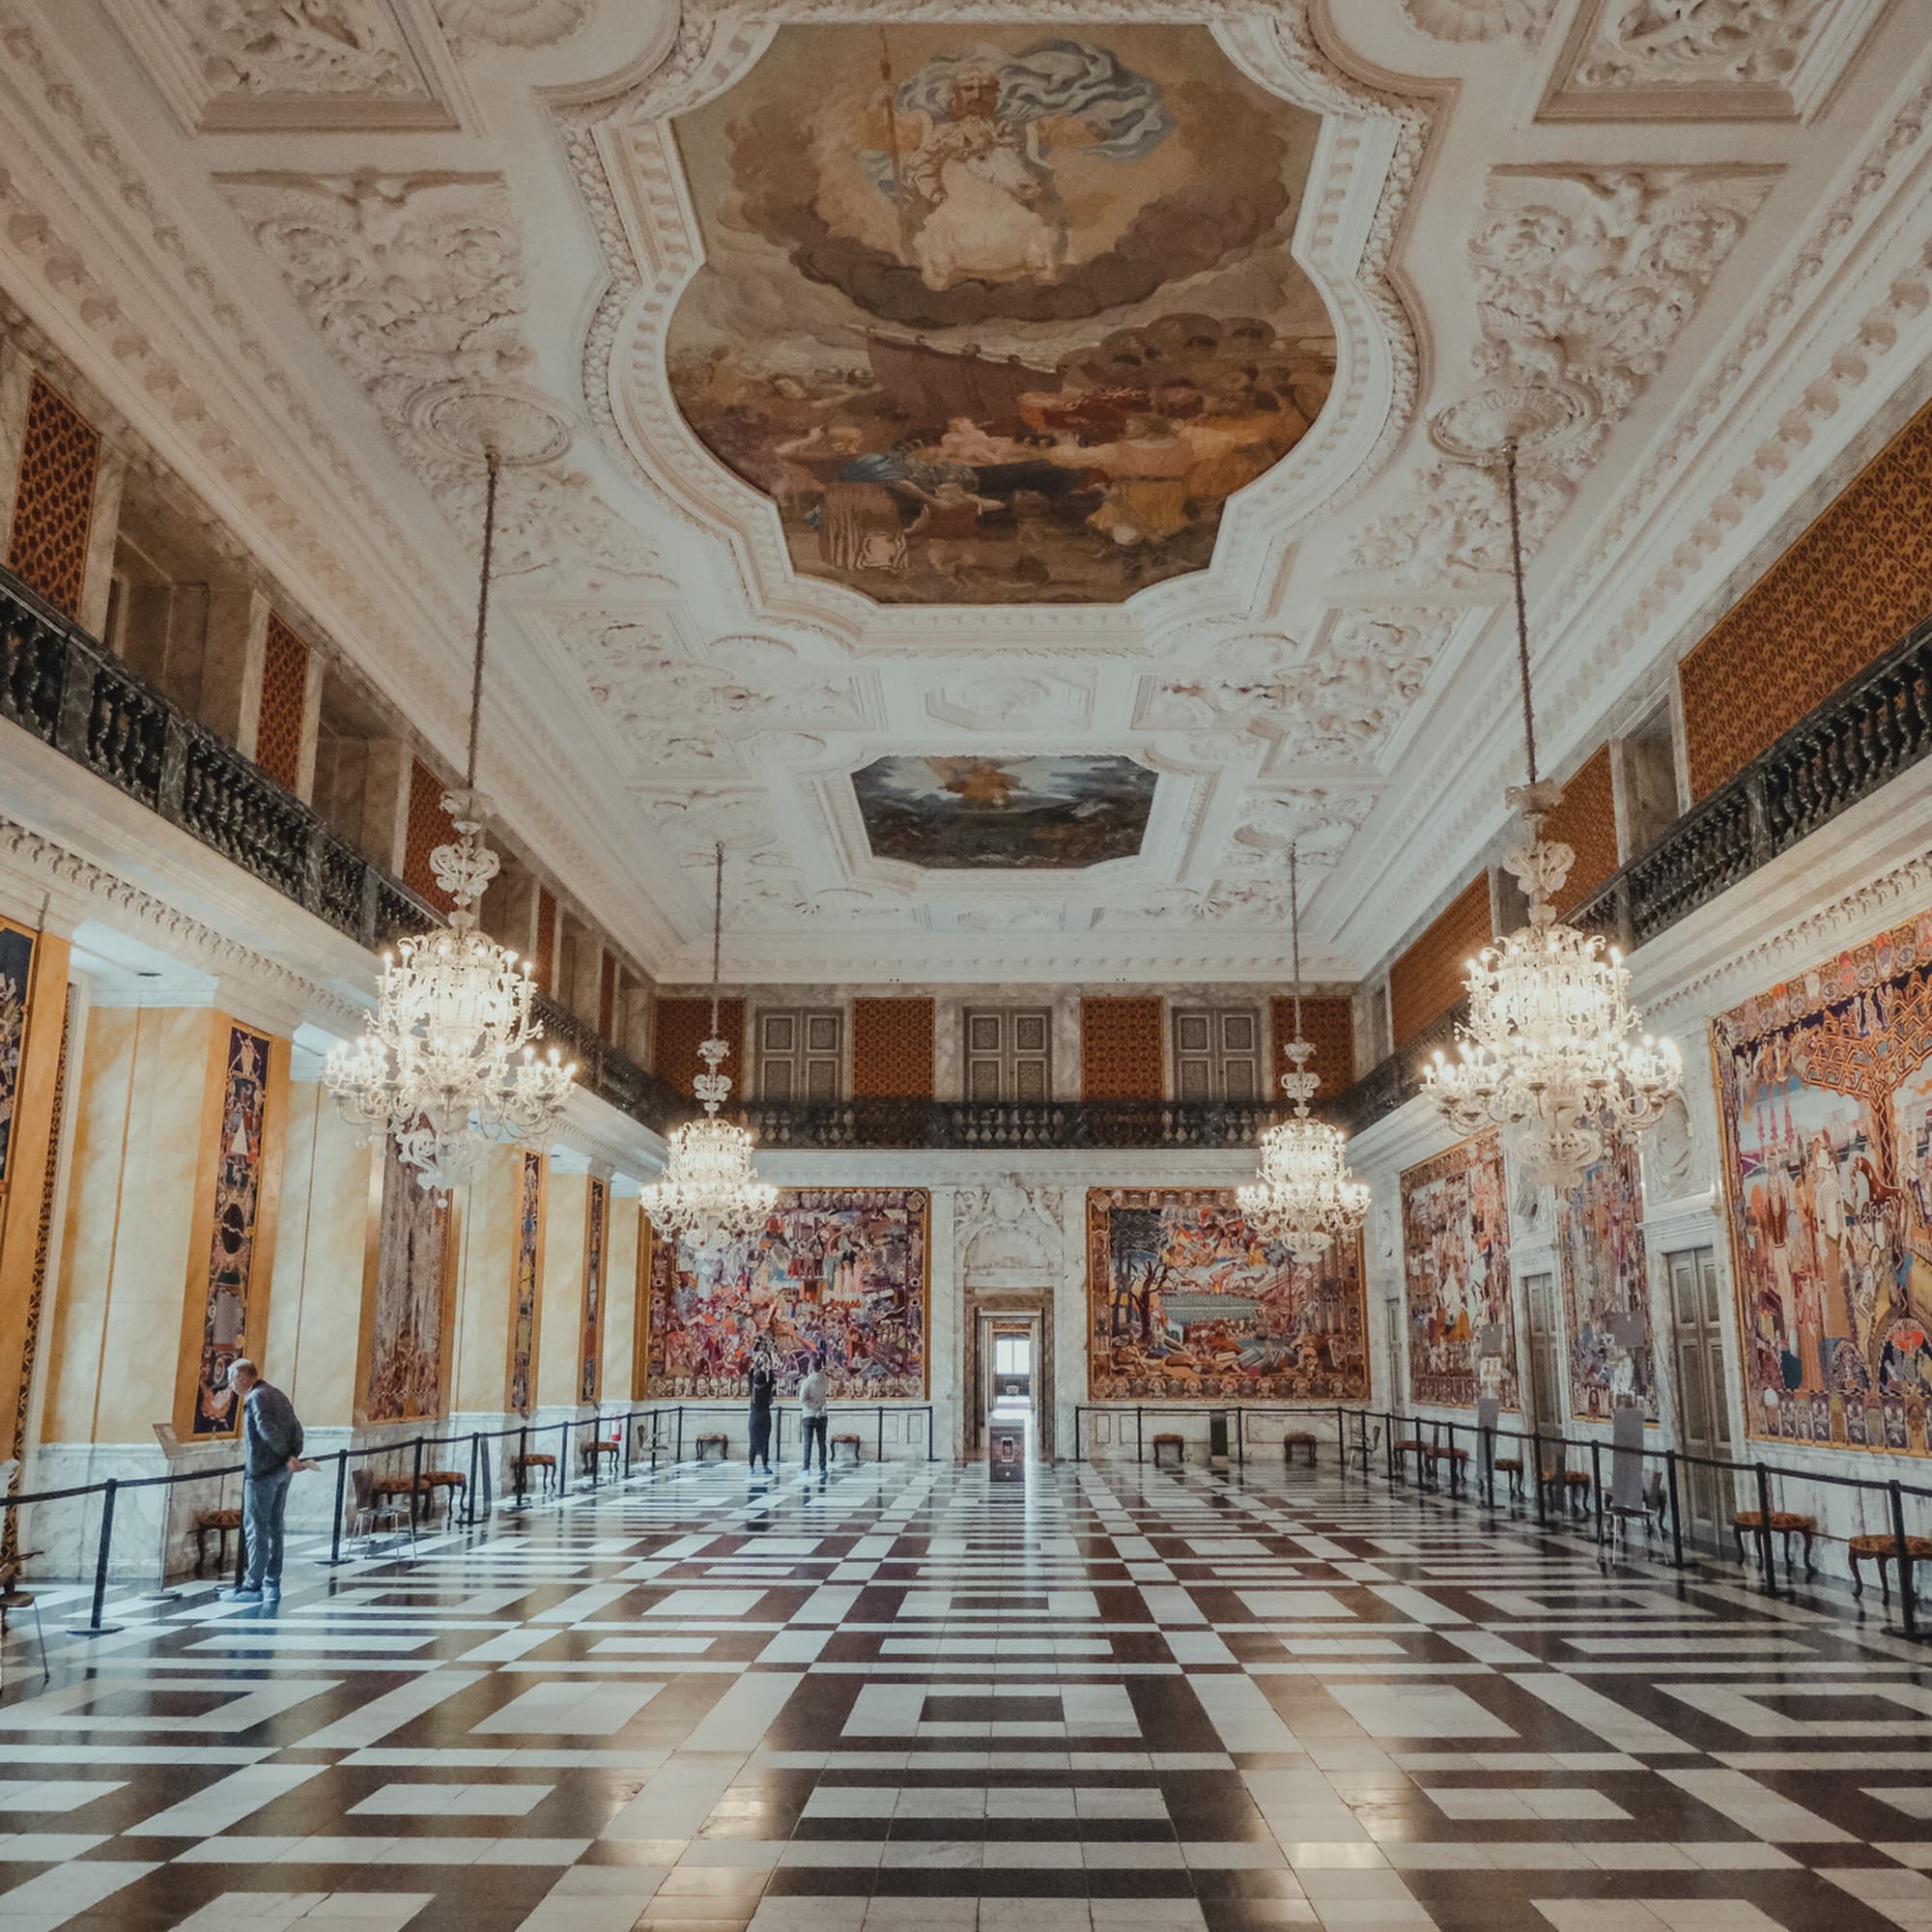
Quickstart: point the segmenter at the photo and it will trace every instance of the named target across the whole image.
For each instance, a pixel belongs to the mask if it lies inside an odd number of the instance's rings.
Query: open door
[[[990,1422],[1024,1424],[1030,1461],[1039,1452],[1038,1406],[1042,1379],[1040,1358],[1040,1317],[1033,1314],[999,1315],[990,1313],[980,1316],[979,1354],[980,1369],[979,1402],[980,1428],[974,1434],[983,1443]]]

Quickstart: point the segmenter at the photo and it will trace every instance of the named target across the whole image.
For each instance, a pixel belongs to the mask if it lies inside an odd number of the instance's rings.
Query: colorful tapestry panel
[[[1401,1175],[1402,1221],[1407,1316],[1409,1396],[1417,1404],[1471,1407],[1487,1396],[1513,1409],[1519,1406],[1517,1356],[1512,1308],[1507,1191],[1500,1138],[1490,1133],[1460,1144]]]
[[[1243,1222],[1231,1189],[1096,1188],[1087,1198],[1090,1398],[1096,1400],[1196,1399],[1361,1401],[1368,1396],[1365,1297],[1359,1241],[1337,1244],[1320,1264],[1300,1264]]]
[[[1637,1406],[1651,1424],[1661,1419],[1647,1277],[1640,1171],[1635,1150],[1625,1144],[1587,1171],[1581,1182],[1560,1199],[1558,1250],[1569,1349],[1569,1399],[1574,1416],[1607,1420],[1616,1406]]]
[[[237,1425],[233,1395],[227,1386],[228,1366],[243,1350],[261,1190],[270,1047],[267,1037],[241,1027],[231,1027],[227,1047],[197,1404],[192,1424],[195,1436],[233,1435]]]
[[[599,1400],[601,1381],[601,1327],[603,1316],[605,1253],[608,1213],[608,1185],[602,1179],[592,1177],[588,1185],[584,1276],[583,1321],[582,1344],[580,1401],[592,1405]]]
[[[696,1251],[686,1243],[653,1242],[645,1396],[712,1397],[744,1394],[751,1352],[760,1338],[771,1340],[781,1359],[781,1387],[794,1387],[818,1353],[836,1398],[922,1400],[927,1392],[928,1251],[929,1195],[923,1189],[782,1189],[774,1212],[757,1235]]]
[[[541,1220],[544,1156],[539,1152],[524,1149],[521,1152],[517,1244],[512,1284],[512,1328],[507,1405],[512,1411],[527,1416],[530,1411],[540,1264]]]
[[[13,926],[0,923],[0,1190],[10,1180],[14,1117],[24,1050],[35,945],[34,934]]]
[[[440,1410],[447,1209],[400,1159],[392,1139],[386,1141],[377,1276],[363,1416],[371,1424],[435,1417]]]
[[[1746,1391],[1746,1428],[1754,1436],[1927,1453],[1926,1413],[1932,1399],[1932,912],[1739,1007],[1714,1023]]]

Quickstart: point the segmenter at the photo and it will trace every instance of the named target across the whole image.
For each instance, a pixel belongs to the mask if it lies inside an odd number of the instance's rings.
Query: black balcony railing
[[[105,647],[0,569],[0,715],[94,773],[371,952],[441,922],[427,901],[366,859],[303,803],[113,656]],[[555,1001],[542,996],[537,1006],[548,1037],[578,1065],[583,1087],[646,1125],[659,1131],[690,1110],[690,1101],[637,1065]]]
[[[1240,1102],[1112,1101],[987,1102],[882,1099],[826,1103],[751,1103],[740,1114],[763,1147],[821,1150],[879,1148],[1011,1151],[1125,1148],[1211,1149],[1252,1148],[1261,1130],[1288,1114],[1285,1106]]]

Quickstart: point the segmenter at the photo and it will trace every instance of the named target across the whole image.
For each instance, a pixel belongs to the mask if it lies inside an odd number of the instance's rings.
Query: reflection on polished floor
[[[1591,1546],[1322,1472],[1222,1478],[1107,1465],[1033,1470],[1026,1488],[991,1485],[982,1466],[874,1465],[749,1487],[741,1467],[687,1469],[420,1546],[417,1559],[327,1574],[301,1552],[278,1616],[195,1594],[156,1605],[112,1605],[123,1634],[55,1643],[48,1687],[13,1634],[0,1735],[0,1930],[318,1925],[315,1932],[615,1932],[658,1928],[1098,1927],[1563,1928],[1563,1932],[1932,1926],[1932,1690],[1918,1651],[1824,1599],[1770,1605],[1722,1568],[1689,1582],[1639,1560],[1603,1574]]]

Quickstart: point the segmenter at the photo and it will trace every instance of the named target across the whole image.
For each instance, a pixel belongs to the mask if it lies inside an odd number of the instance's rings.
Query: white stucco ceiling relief
[[[1301,853],[1309,971],[1338,981],[1366,973],[1480,864],[1519,763],[1500,440],[1519,437],[1545,763],[1574,765],[1696,609],[1932,350],[1932,38],[1902,0],[0,0],[0,106],[23,131],[0,186],[0,280],[262,554],[446,760],[459,751],[486,443],[505,451],[483,768],[515,838],[665,980],[705,976],[713,842],[727,845],[727,975],[774,980],[1209,981],[1281,976],[1289,843]]]

